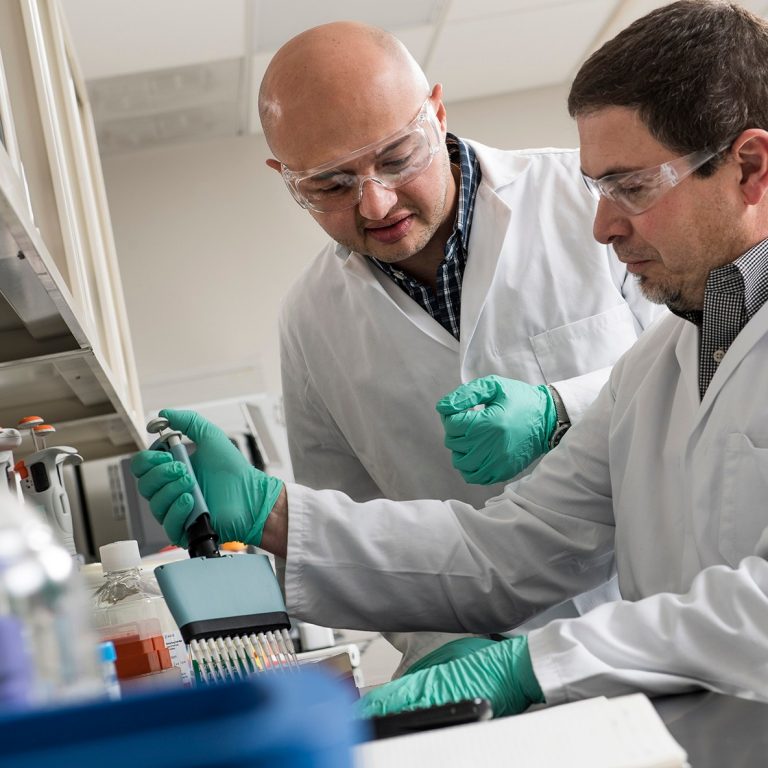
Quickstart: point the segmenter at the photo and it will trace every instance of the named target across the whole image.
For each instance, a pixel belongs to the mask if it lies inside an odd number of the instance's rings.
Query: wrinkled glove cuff
[[[254,505],[254,523],[250,530],[245,538],[245,543],[260,546],[266,521],[274,506],[284,486],[283,481],[277,478],[259,473],[256,482],[257,489],[254,497],[261,502]]]
[[[525,647],[520,652],[515,669],[521,690],[531,703],[545,703],[545,698],[534,671],[526,637]]]
[[[463,637],[447,643],[437,648],[418,660],[408,668],[404,675],[411,674],[436,665],[441,664],[470,655],[489,646],[493,645],[497,642],[486,637]]]

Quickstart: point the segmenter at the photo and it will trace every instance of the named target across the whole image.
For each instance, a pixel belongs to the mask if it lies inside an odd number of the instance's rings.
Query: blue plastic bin
[[[119,701],[104,700],[73,706],[0,716],[0,766],[11,768],[177,768],[246,768],[250,766],[269,766],[273,768],[346,768],[352,765],[351,745],[363,739],[365,724],[352,719],[352,691],[320,669],[308,668],[295,673],[254,675],[246,681],[188,689],[177,689],[131,695]]]

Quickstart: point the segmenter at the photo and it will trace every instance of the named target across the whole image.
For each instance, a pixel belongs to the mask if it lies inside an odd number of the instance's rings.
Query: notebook
[[[688,765],[685,751],[672,737],[647,697],[641,693],[610,699],[599,697],[538,710],[517,716],[441,729],[365,743],[355,748],[355,768],[428,768],[433,765],[442,768],[466,768],[470,766],[513,766],[517,768],[560,768],[566,765],[570,768],[684,768]]]

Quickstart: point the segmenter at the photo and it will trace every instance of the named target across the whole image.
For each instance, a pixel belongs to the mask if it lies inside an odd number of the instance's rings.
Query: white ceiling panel
[[[602,29],[600,33],[585,52],[585,59],[601,46],[634,21],[655,9],[668,4],[668,0],[624,0],[619,6]],[[574,76],[581,62],[576,62],[575,66],[569,74]]]
[[[546,7],[500,16],[445,23],[427,71],[430,80],[444,83],[447,101],[479,97],[564,82],[613,11],[615,4],[613,0],[587,0],[574,4]]]
[[[458,21],[468,19],[478,19],[493,16],[507,15],[513,13],[550,7],[585,4],[590,0],[452,0],[447,15],[448,21]],[[611,5],[616,6],[621,0],[609,0]]]
[[[97,126],[97,136],[100,152],[105,155],[133,151],[163,144],[204,140],[219,137],[237,135],[239,128],[239,115],[236,103],[231,102],[218,105],[200,106],[156,115],[140,116],[120,120],[99,122]]]
[[[127,117],[182,110],[200,106],[238,102],[242,59],[236,58],[227,60],[193,65],[167,70],[160,70],[88,81],[88,90],[95,121],[113,121]]]
[[[388,0],[384,2],[361,2],[357,0],[274,0],[254,0],[253,11],[253,35],[251,43],[253,52],[274,51],[290,38],[302,31],[317,25],[336,20],[352,20],[361,21],[393,31],[404,28],[421,26],[436,21],[446,0]]]
[[[235,58],[243,55],[245,38],[243,24],[245,0],[108,0],[61,0],[84,76],[88,79],[106,77],[129,73],[171,68],[195,63]]]
[[[635,19],[670,0],[387,0],[133,0],[59,0],[67,17],[80,67],[89,86],[100,135],[113,152],[190,138],[259,132],[256,98],[263,73],[275,50],[290,37],[311,26],[338,19],[355,19],[391,30],[402,40],[425,69],[432,83],[443,82],[447,103],[568,82],[588,54]],[[741,0],[744,6],[765,16],[768,0]]]

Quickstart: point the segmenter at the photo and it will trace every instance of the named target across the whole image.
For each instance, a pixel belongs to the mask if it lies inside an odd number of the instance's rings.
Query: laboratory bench
[[[691,694],[660,697],[651,701],[671,734],[687,752],[691,768],[762,768],[768,764],[768,704],[709,692],[699,692]]]

